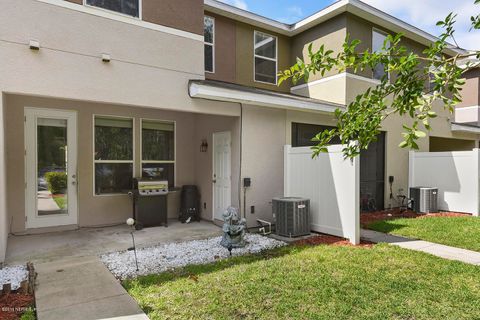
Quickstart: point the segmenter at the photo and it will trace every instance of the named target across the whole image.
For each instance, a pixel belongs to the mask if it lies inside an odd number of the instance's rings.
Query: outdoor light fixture
[[[208,148],[208,143],[206,139],[203,139],[201,143],[200,150],[200,152],[207,152]]]
[[[29,43],[29,48],[32,50],[39,50],[40,48],[40,46],[39,41],[35,40],[30,40]]]
[[[132,238],[133,246],[130,248],[128,248],[128,251],[134,251],[136,267],[136,271],[138,272],[139,271],[137,255],[136,250],[135,240],[134,237],[135,225],[135,221],[133,218],[129,218],[126,220],[126,224],[132,228],[131,234]]]
[[[111,60],[111,56],[108,54],[102,54],[102,61],[106,63],[110,62]]]

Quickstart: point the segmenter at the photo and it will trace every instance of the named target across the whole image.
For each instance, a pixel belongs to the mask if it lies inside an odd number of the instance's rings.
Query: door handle
[[[213,179],[212,182],[215,183],[218,181],[215,179]]]

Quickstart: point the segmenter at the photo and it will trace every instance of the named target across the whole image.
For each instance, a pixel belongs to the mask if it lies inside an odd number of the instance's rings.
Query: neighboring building
[[[301,146],[310,144],[309,139],[322,128],[335,125],[333,110],[345,107],[357,94],[378,82],[381,69],[356,74],[331,72],[323,77],[315,76],[306,83],[291,87],[287,82],[278,87],[276,73],[292,65],[298,55],[305,59],[307,45],[313,41],[315,49],[321,44],[338,52],[347,34],[362,40],[361,49],[378,48],[386,33],[404,32],[408,48],[419,52],[436,38],[357,0],[342,0],[293,25],[283,24],[213,0],[120,0],[107,2],[98,0],[2,0],[0,39],[0,124],[0,172],[0,262],[4,256],[7,233],[28,233],[121,223],[133,214],[129,193],[133,177],[156,175],[168,180],[173,192],[169,194],[169,216],[177,216],[179,200],[178,186],[195,183],[201,191],[202,217],[208,220],[220,220],[224,208],[229,205],[243,207],[250,226],[256,225],[256,218],[272,220],[270,199],[283,194],[283,147],[287,144]],[[401,121],[398,117],[386,120],[380,140],[363,154],[361,161],[362,199],[374,199],[377,207],[396,206],[389,198],[388,176],[394,176],[393,192],[407,188],[408,151],[399,149]],[[452,123],[453,117],[445,111],[435,120],[429,138],[420,141],[421,150],[462,150],[478,146],[478,127]],[[46,189],[46,179],[57,179],[66,169],[68,174],[68,192],[53,197]],[[246,177],[252,178],[252,185],[244,191],[241,180]],[[446,54],[456,54],[456,49],[448,49]]]

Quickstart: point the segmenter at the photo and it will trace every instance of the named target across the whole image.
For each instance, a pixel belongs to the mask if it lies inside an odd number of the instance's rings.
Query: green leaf
[[[422,138],[426,137],[426,133],[422,131],[417,131],[419,130],[415,131],[414,132],[415,136],[418,138]]]

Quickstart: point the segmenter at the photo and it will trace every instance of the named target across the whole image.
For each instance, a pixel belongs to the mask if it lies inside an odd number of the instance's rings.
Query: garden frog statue
[[[239,217],[237,209],[233,207],[229,207],[223,214],[224,221],[223,228],[222,227],[224,233],[220,244],[224,247],[228,249],[230,253],[233,248],[240,248],[245,246],[246,244],[244,237],[246,230],[246,220]]]

